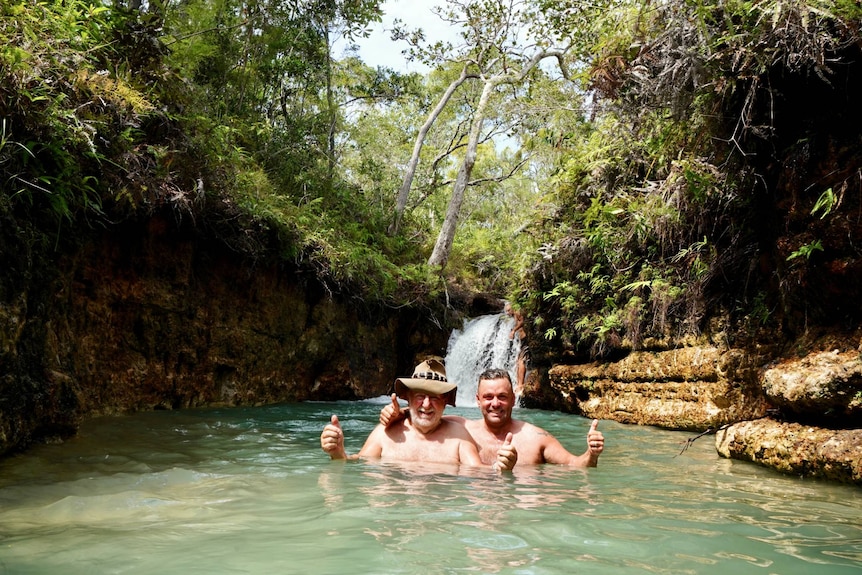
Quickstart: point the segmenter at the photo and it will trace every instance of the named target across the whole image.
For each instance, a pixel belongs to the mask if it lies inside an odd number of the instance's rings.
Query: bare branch
[[[529,158],[526,158],[513,165],[508,172],[499,176],[493,177],[478,178],[469,182],[467,186],[474,186],[488,182],[500,182],[513,177],[516,172],[528,162]]]
[[[697,440],[707,435],[714,434],[720,431],[727,429],[732,424],[725,424],[716,429],[709,428],[701,433],[685,441],[681,450],[679,454],[675,455],[674,458],[685,453],[692,444]]]

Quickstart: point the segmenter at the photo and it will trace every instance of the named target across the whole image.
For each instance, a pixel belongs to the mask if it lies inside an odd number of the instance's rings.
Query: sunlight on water
[[[784,477],[758,466],[717,458],[710,438],[702,438],[680,456],[681,444],[690,434],[601,422],[608,443],[599,468],[581,471],[549,466],[518,469],[512,475],[439,466],[374,462],[331,462],[319,447],[319,433],[331,413],[338,413],[346,431],[349,452],[357,450],[374,424],[384,398],[365,402],[315,403],[254,408],[145,413],[89,422],[76,438],[62,445],[42,446],[3,461],[0,471],[0,574],[218,574],[325,573],[688,574],[856,574],[862,567],[862,495],[857,488]],[[521,408],[518,415],[553,432],[574,451],[582,451],[589,420],[574,416]],[[461,408],[453,412],[475,418],[476,408]]]

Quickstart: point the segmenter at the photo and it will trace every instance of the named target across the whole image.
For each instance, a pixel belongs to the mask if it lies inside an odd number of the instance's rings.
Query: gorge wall
[[[83,417],[139,410],[184,408],[209,405],[249,405],[288,401],[350,399],[388,394],[395,378],[411,371],[417,355],[435,353],[444,356],[449,333],[408,310],[388,310],[370,307],[361,300],[328,292],[311,272],[270,262],[252,261],[166,218],[157,217],[136,224],[124,223],[121,230],[93,232],[66,249],[40,243],[38,234],[8,225],[0,234],[4,278],[0,287],[0,454],[23,448],[32,442],[73,435]]]
[[[408,373],[421,355],[445,355],[450,330],[408,309],[386,310],[327,290],[312,272],[276,263],[249,259],[168,219],[157,217],[118,229],[91,233],[65,250],[43,242],[45,237],[11,225],[0,226],[4,274],[0,278],[0,455],[25,448],[32,442],[72,436],[83,418],[130,411],[218,405],[252,405],[286,401],[353,399],[388,394],[395,377]],[[862,484],[862,363],[859,350],[860,332],[825,339],[783,352],[778,347],[732,348],[716,342],[634,352],[614,360],[566,365],[532,366],[525,396],[537,406],[626,423],[715,433],[716,449],[721,455],[760,463],[789,474]],[[474,312],[488,314],[495,301]]]

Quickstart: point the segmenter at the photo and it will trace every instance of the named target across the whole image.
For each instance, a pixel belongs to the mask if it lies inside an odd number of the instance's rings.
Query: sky
[[[408,63],[401,52],[408,46],[405,42],[393,42],[390,38],[390,31],[396,18],[400,19],[410,28],[423,28],[427,40],[454,40],[456,36],[449,24],[442,21],[432,12],[432,8],[439,5],[445,5],[445,0],[388,0],[381,5],[384,13],[381,23],[375,23],[370,38],[360,39],[358,43],[360,48],[359,55],[364,62],[372,67],[383,66],[403,72],[424,72],[428,69],[419,62]]]

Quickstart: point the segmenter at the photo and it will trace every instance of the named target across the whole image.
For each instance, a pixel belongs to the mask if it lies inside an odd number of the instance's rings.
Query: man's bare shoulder
[[[463,418],[461,418],[464,426],[466,427],[468,431],[472,432],[481,431],[484,427],[484,421],[481,419],[474,420],[470,420]]]
[[[465,425],[466,419],[456,416],[446,416],[441,420],[441,424],[438,430],[440,432],[447,437],[454,437],[460,439],[466,439],[473,441],[472,437]]]
[[[553,435],[540,427],[525,421],[512,419],[513,424],[512,429],[513,434],[528,438],[532,440],[541,442],[555,439]]]
[[[390,430],[381,425],[377,425],[368,436],[363,446],[358,453],[358,457],[380,457],[384,446],[393,443],[393,439],[390,434]],[[403,436],[403,430],[398,432]]]
[[[544,429],[522,420],[512,419],[512,423],[510,428],[513,434],[513,443],[518,450],[518,465],[528,465],[545,463],[544,451],[551,440],[550,435]]]
[[[369,439],[383,440],[385,438],[393,439],[394,438],[403,438],[404,434],[409,429],[405,419],[385,427],[380,424],[376,425],[375,427],[369,435]]]

